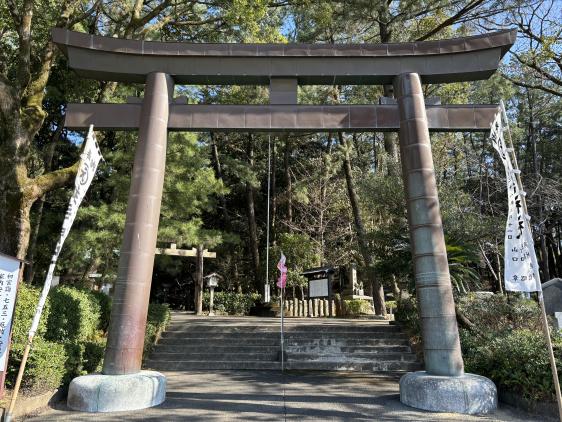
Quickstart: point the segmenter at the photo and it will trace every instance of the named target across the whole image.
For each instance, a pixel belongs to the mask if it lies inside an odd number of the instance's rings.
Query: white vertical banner
[[[65,215],[59,239],[56,246],[47,274],[41,295],[29,333],[30,338],[34,336],[38,326],[42,311],[46,301],[51,286],[54,270],[61,250],[76,216],[79,207],[94,177],[99,162],[102,158],[95,136],[92,125],[90,127],[85,142],[85,146],[81,155],[81,159],[75,182],[75,188]]]
[[[496,116],[491,128],[491,137],[493,146],[499,154],[505,168],[508,193],[508,215],[505,232],[504,271],[505,289],[509,291],[532,292],[542,290],[532,235],[529,223],[530,217],[525,213],[523,203],[526,193],[521,190],[516,175],[521,171],[514,169],[510,156],[511,149],[506,148],[504,136],[504,129],[501,110]]]
[[[13,317],[13,312],[16,298],[17,286],[21,264],[20,260],[0,253],[0,371],[5,371],[7,355],[9,344],[9,340]]]

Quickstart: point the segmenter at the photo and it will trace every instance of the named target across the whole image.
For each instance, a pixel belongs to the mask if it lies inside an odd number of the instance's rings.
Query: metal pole
[[[103,368],[103,374],[118,375],[137,373],[141,368],[144,339],[160,211],[165,169],[168,118],[170,100],[173,94],[173,82],[169,75],[159,72],[147,75],[139,129],[139,139],[136,149],[131,185],[127,208],[124,237],[120,257]]]
[[[553,350],[547,316],[544,304],[542,288],[537,292],[541,313],[541,319],[543,330],[547,343],[549,358],[556,396],[560,421],[562,422],[562,397],[556,362]],[[513,144],[505,106],[503,100],[501,100],[500,105],[502,117],[505,123],[509,145],[508,151],[511,153],[514,165],[516,179],[520,192],[524,192],[516,155]],[[526,228],[531,235],[532,233],[529,221],[527,217],[529,215],[525,195],[522,194],[521,201],[525,215],[524,219],[526,226]],[[535,273],[539,282],[540,282],[538,268],[536,268]]]
[[[266,240],[266,277],[264,289],[264,300],[267,304],[269,301],[268,287],[269,281],[269,256],[270,234],[270,196],[271,182],[270,184],[271,176],[271,135],[268,135],[268,162],[267,195],[267,217]]]
[[[415,73],[405,73],[395,77],[394,84],[400,116],[400,141],[403,175],[406,194],[409,226],[417,297],[421,323],[426,371],[431,375],[458,376],[463,374],[464,370],[454,303],[439,204],[435,173],[432,156],[424,98],[419,75]]]
[[[284,371],[284,293],[285,289],[281,287],[281,334],[280,338],[281,356],[281,367],[283,373]]]

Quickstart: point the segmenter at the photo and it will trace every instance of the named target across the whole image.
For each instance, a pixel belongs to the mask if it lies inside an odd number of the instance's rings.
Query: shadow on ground
[[[402,405],[399,400],[398,387],[399,374],[384,375],[353,373],[327,373],[293,372],[284,374],[272,371],[194,371],[190,372],[166,372],[168,381],[167,400],[160,406],[146,410],[105,414],[91,414],[72,412],[63,404],[29,420],[38,421],[178,421],[182,420],[197,421],[229,421],[233,420],[248,421],[359,421],[363,420],[380,421],[548,421],[543,417],[538,417],[507,407],[501,407],[494,415],[472,416],[424,412]]]

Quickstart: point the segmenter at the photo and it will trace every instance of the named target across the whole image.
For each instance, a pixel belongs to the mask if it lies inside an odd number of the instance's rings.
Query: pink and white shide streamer
[[[538,264],[534,248],[534,244],[529,224],[530,216],[525,213],[523,203],[526,193],[521,190],[516,176],[520,171],[514,168],[510,156],[511,150],[506,147],[504,136],[504,127],[500,111],[492,124],[490,137],[494,147],[499,154],[505,168],[508,194],[508,215],[505,234],[504,271],[505,289],[509,291],[527,292],[542,291]]]
[[[75,188],[65,215],[59,239],[55,248],[47,274],[41,295],[31,327],[29,331],[29,337],[31,338],[35,335],[46,299],[50,289],[55,268],[61,250],[77,214],[78,209],[95,175],[99,162],[102,158],[92,126],[91,125],[86,139],[84,149],[81,155],[81,160],[75,182]]]

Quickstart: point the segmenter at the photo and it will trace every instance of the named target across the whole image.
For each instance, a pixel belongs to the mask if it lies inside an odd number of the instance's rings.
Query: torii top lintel
[[[418,73],[424,83],[442,83],[486,79],[497,69],[499,62],[516,40],[516,30],[507,30],[475,36],[434,41],[376,44],[263,44],[157,42],[103,37],[56,28],[52,32],[53,40],[68,58],[70,66],[81,76],[100,80],[144,83],[147,75],[153,72],[163,72],[172,76],[176,84],[215,84],[236,85],[245,84],[268,85],[272,78],[296,78],[299,84],[352,84],[356,85],[389,84],[396,75],[403,73]]]

